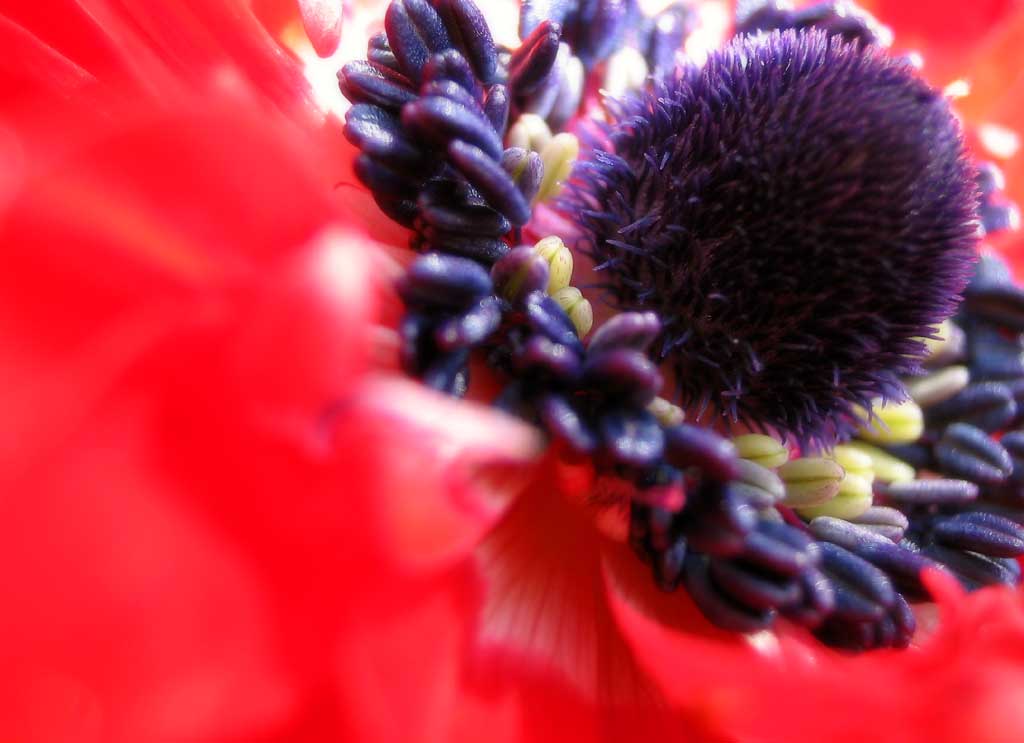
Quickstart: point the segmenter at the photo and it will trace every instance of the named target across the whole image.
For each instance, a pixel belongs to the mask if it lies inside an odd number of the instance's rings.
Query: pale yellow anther
[[[670,427],[678,425],[685,421],[685,412],[678,406],[661,397],[656,397],[646,408],[654,416],[663,427]]]
[[[935,330],[935,334],[939,338],[928,338],[922,339],[926,346],[928,356],[934,356],[942,351],[953,335],[952,321],[948,319],[942,322]]]
[[[836,446],[830,451],[826,455],[840,464],[847,473],[847,477],[856,476],[865,480],[870,484],[875,478],[872,459],[868,454],[848,444],[842,444]]]
[[[947,367],[926,376],[906,381],[906,388],[912,399],[920,406],[926,407],[940,403],[952,397],[965,388],[970,383],[970,372],[966,366],[957,365]]]
[[[915,480],[916,472],[912,466],[881,449],[865,442],[855,440],[843,445],[847,448],[856,449],[871,458],[873,471],[877,480],[881,482],[905,482]]]
[[[553,135],[546,121],[541,117],[535,114],[526,113],[521,115],[510,127],[508,135],[508,147],[517,147],[529,151],[534,151],[539,153],[551,142]]]
[[[872,482],[875,476],[871,456],[855,447],[845,444],[837,446],[826,455],[837,462],[846,472],[840,483],[835,497],[822,504],[798,507],[797,511],[808,520],[820,516],[829,516],[849,520],[861,515],[873,504]]]
[[[922,409],[914,402],[910,400],[897,404],[893,403],[883,404],[877,401],[873,406],[873,418],[869,423],[867,413],[862,411],[861,419],[865,422],[858,431],[859,437],[873,443],[882,444],[896,444],[911,443],[917,440],[923,432],[924,425]]]
[[[638,50],[627,45],[611,56],[606,63],[606,71],[601,87],[601,91],[605,96],[617,97],[643,86],[649,71],[646,59]]]
[[[752,461],[763,466],[771,469],[781,466],[789,459],[789,450],[776,439],[770,436],[752,433],[740,435],[732,439],[740,458]]]
[[[869,509],[873,502],[873,497],[870,483],[857,475],[848,475],[841,484],[838,492],[835,497],[822,504],[800,507],[796,509],[799,514],[808,520],[822,516],[827,516],[847,520],[855,519]]]
[[[534,203],[542,202],[557,196],[571,172],[579,153],[579,143],[575,135],[564,132],[555,135],[540,153],[544,168],[544,174],[537,194],[534,198]]]
[[[569,286],[572,277],[573,267],[573,258],[572,253],[558,236],[545,237],[535,245],[535,251],[549,263],[549,274],[548,293],[552,294]]]
[[[835,460],[822,457],[808,457],[792,460],[781,466],[777,472],[784,482],[786,489],[785,504],[792,507],[800,508],[820,504],[830,500],[838,494],[841,482],[845,476],[845,471]]]
[[[562,308],[572,322],[579,337],[583,338],[589,333],[593,326],[593,311],[590,303],[577,288],[569,286],[559,290],[551,296]]]

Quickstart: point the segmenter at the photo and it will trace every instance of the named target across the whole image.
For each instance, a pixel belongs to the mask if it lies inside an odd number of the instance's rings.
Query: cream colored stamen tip
[[[538,242],[535,246],[535,251],[549,263],[549,274],[548,293],[551,294],[570,286],[574,265],[572,252],[566,247],[561,239],[556,236],[549,236]]]
[[[540,153],[544,168],[544,173],[540,187],[533,203],[542,202],[557,196],[561,189],[565,180],[569,178],[574,164],[579,154],[579,140],[572,134],[565,132],[555,135]]]
[[[928,356],[935,356],[948,343],[952,333],[952,321],[948,319],[942,322],[935,330],[934,335],[940,336],[937,338],[928,338],[920,339],[924,341]]]
[[[847,478],[855,476],[865,480],[870,485],[874,478],[873,462],[868,454],[852,446],[844,444],[835,446],[827,455],[833,459],[843,467],[847,474]]]
[[[768,435],[751,433],[740,435],[732,439],[740,458],[752,461],[770,469],[777,468],[789,460],[789,451],[783,444],[776,439]]]
[[[923,407],[937,404],[951,398],[966,387],[970,381],[970,372],[966,366],[956,365],[947,367],[929,375],[911,380],[906,383],[907,390],[914,402]]]
[[[593,326],[593,311],[590,303],[577,288],[569,286],[559,290],[550,296],[552,297],[566,313],[576,329],[577,334],[581,339],[589,333]]]
[[[654,416],[663,427],[670,427],[681,424],[685,419],[685,412],[678,406],[661,397],[656,397],[646,408]]]
[[[624,47],[609,58],[601,88],[601,92],[608,97],[619,97],[628,92],[642,87],[645,81],[649,71],[646,60],[638,50],[632,47]]]
[[[855,449],[870,457],[872,461],[872,469],[877,480],[881,482],[907,482],[915,479],[916,471],[912,466],[883,450],[865,442],[855,440],[843,445],[847,448]]]
[[[846,520],[856,519],[864,513],[872,506],[873,498],[869,485],[866,490],[860,489],[846,491],[842,490],[832,499],[824,503],[817,505],[798,507],[797,511],[803,518],[810,520],[818,517],[825,516]]]
[[[786,489],[785,505],[799,508],[821,504],[834,498],[839,492],[841,482],[845,476],[845,471],[835,460],[822,457],[806,457],[787,462],[777,470],[785,485]]]
[[[876,402],[873,406],[873,419],[868,422],[865,414],[865,422],[858,432],[859,437],[873,443],[884,444],[896,444],[911,443],[917,440],[923,432],[924,425],[922,409],[914,402],[910,400],[897,404]]]
[[[546,121],[537,114],[524,113],[511,126],[508,133],[508,146],[521,148],[528,151],[534,151],[539,153],[551,142],[553,135]]]

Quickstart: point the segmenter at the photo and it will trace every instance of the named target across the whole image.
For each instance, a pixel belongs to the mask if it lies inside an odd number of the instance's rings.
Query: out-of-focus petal
[[[532,460],[540,453],[542,442],[537,430],[504,414],[470,403],[455,401],[426,390],[414,382],[381,376],[371,379],[353,394],[352,409],[341,408],[336,414],[342,419],[355,413],[367,422],[358,429],[350,428],[348,437],[357,432],[359,446],[382,453],[376,471],[378,495],[363,506],[372,521],[364,527],[374,533],[383,558],[400,570],[419,571],[433,569],[469,555],[471,549],[494,527],[530,480]]]
[[[272,38],[244,1],[179,0],[157,3],[120,3],[109,0],[82,0],[43,5],[29,0],[17,0],[3,8],[2,14],[101,82],[152,96],[152,100],[169,102],[196,90],[245,97],[252,94],[292,117],[312,123],[322,120],[322,113],[316,108],[299,62]]]
[[[925,60],[925,75],[936,84],[943,85],[963,74],[963,59],[986,43],[991,34],[997,31],[1013,13],[1021,8],[1020,0],[983,0],[967,3],[950,0],[934,0],[926,4],[899,0],[867,0],[861,3],[895,32],[895,47],[902,51],[912,50],[921,53]],[[1020,57],[1008,56],[1005,63],[1011,64]]]
[[[341,39],[343,11],[342,0],[297,0],[305,31],[317,53],[322,57],[328,57],[335,52]]]

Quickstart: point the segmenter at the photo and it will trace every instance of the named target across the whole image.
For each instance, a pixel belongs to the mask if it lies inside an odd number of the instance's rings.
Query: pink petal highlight
[[[299,9],[305,31],[318,55],[325,58],[331,56],[337,49],[341,39],[343,12],[343,0],[298,0]]]

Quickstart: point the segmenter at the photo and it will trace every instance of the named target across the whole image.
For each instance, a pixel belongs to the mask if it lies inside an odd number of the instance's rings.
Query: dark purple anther
[[[407,304],[419,306],[464,309],[476,300],[491,293],[493,289],[492,281],[487,271],[475,262],[464,258],[434,254],[429,254],[417,259],[398,283],[399,294]]]
[[[516,96],[530,95],[545,81],[555,63],[559,48],[561,33],[561,25],[551,21],[545,21],[538,25],[513,53],[510,63],[510,72],[509,85]]]
[[[735,25],[735,33],[740,34],[756,33],[760,31],[774,30],[792,27],[794,14],[790,4],[781,0],[766,0],[762,2],[748,2],[740,6],[746,5],[745,12],[739,13]]]
[[[716,484],[703,483],[686,508],[684,527],[691,546],[699,551],[725,557],[737,556],[743,552],[746,540],[758,523],[758,513],[749,503],[729,487]]]
[[[504,133],[507,129],[510,110],[510,101],[506,85],[496,84],[487,89],[484,104],[484,112],[493,129],[498,133]]]
[[[1024,378],[1024,352],[1019,337],[1008,338],[997,328],[979,321],[971,324],[968,339],[971,379],[975,381],[1000,381]]]
[[[645,351],[662,330],[662,326],[657,314],[653,312],[630,312],[619,313],[603,324],[593,335],[588,345],[588,353],[599,353],[612,348],[622,347]]]
[[[986,235],[1019,229],[1021,222],[1020,211],[1016,204],[1005,200],[987,200],[980,208],[979,213],[982,228]]]
[[[968,424],[956,423],[947,428],[935,447],[935,455],[941,471],[945,474],[986,485],[997,485],[1005,481],[1013,471],[1013,462],[1007,450],[984,431]]]
[[[627,349],[616,349],[600,354],[588,353],[588,359],[584,366],[584,382],[595,390],[599,390],[609,397],[640,407],[645,406],[653,400],[661,388],[663,380],[658,367],[654,364],[641,352]]]
[[[397,113],[404,104],[415,99],[416,95],[409,82],[404,76],[387,68],[375,66],[364,61],[359,60],[346,63],[338,73],[339,86],[342,93],[353,103],[372,104]]]
[[[1008,265],[999,255],[992,253],[984,253],[976,263],[974,274],[967,291],[980,290],[986,287],[1013,283],[1012,275]]]
[[[581,354],[584,351],[571,321],[555,300],[541,292],[536,292],[527,298],[525,306],[528,321],[533,330],[542,334],[554,342],[566,345]]]
[[[439,232],[447,232],[465,235],[478,235],[498,238],[511,230],[511,225],[505,217],[489,207],[481,205],[466,205],[459,207],[447,207],[440,205],[432,205],[422,198],[419,204],[422,218],[425,222]]]
[[[1003,584],[1013,586],[1020,582],[1020,569],[1015,560],[988,557],[980,554],[953,549],[937,544],[926,546],[922,551],[927,557],[947,567],[964,585],[967,590],[974,590],[983,586]]]
[[[433,9],[426,6],[428,10],[423,10],[424,0],[413,0],[411,13],[406,0],[393,0],[388,7],[385,16],[385,27],[389,45],[397,60],[404,75],[417,84],[421,81],[423,68],[432,53],[447,46],[447,35],[444,31],[443,24]],[[445,44],[440,47],[435,38],[423,38],[431,36],[431,32],[438,29],[444,34]]]
[[[375,105],[361,103],[353,106],[346,112],[345,137],[368,157],[388,167],[423,175],[429,173],[435,166],[418,145],[406,137],[399,119],[397,115]]]
[[[436,359],[436,350],[430,340],[430,317],[416,313],[407,313],[402,319],[399,326],[399,333],[400,343],[399,356],[402,369],[413,376],[419,376],[426,367]]]
[[[691,552],[686,558],[684,574],[686,585],[693,600],[705,616],[715,625],[724,629],[739,632],[753,632],[761,630],[771,625],[775,617],[775,612],[771,610],[759,610],[745,605],[725,595],[714,583],[709,574],[709,565],[710,559],[707,555]]]
[[[452,141],[448,147],[448,154],[453,164],[472,185],[477,188],[491,206],[506,216],[513,225],[522,226],[529,220],[531,212],[529,203],[525,200],[508,173],[503,170],[498,161],[502,154],[502,149],[492,158],[483,150],[471,144],[461,141]]]
[[[992,557],[1014,558],[1024,555],[1024,528],[1015,522],[995,514],[980,512],[971,512],[937,519],[932,528],[935,541],[951,548],[972,551]]]
[[[997,191],[1002,191],[1005,187],[1005,177],[1002,170],[994,163],[990,161],[984,161],[977,164],[977,174],[976,181],[982,196],[987,196]]]
[[[838,545],[870,562],[885,572],[905,592],[918,596],[927,593],[920,579],[922,570],[935,565],[932,561],[883,537],[863,528],[842,520],[829,517],[818,517],[811,522],[811,530],[818,539]]]
[[[457,49],[446,49],[431,56],[422,73],[424,84],[428,83],[448,80],[453,82],[469,94],[476,105],[483,99],[483,90],[469,63]],[[421,88],[421,95],[425,96],[430,95],[429,90]]]
[[[798,530],[786,524],[767,521],[760,521],[755,529],[748,534],[741,555],[743,560],[763,570],[785,576],[795,576],[815,563],[819,558],[820,552],[817,547],[811,548],[812,540]]]
[[[955,422],[965,422],[990,433],[1000,430],[1010,423],[1017,415],[1017,405],[1012,393],[1006,385],[996,382],[979,382],[968,386],[951,398],[928,408],[926,412],[926,421],[929,428],[939,428],[945,424]]]
[[[740,476],[737,453],[733,443],[709,429],[685,424],[665,428],[665,458],[667,463],[680,470],[695,468],[699,470],[702,476],[721,483],[726,483]]]
[[[450,351],[462,348],[471,348],[481,343],[497,330],[501,323],[502,317],[500,302],[492,295],[481,300],[463,314],[452,318],[439,325],[435,331],[435,343],[441,351]]]
[[[468,359],[469,355],[467,350],[459,350],[440,357],[435,361],[423,372],[421,379],[424,385],[443,393],[458,397],[464,396],[468,388]]]
[[[795,603],[800,600],[801,590],[799,583],[791,577],[770,575],[760,571],[752,570],[742,560],[728,559],[712,559],[709,564],[709,575],[720,590],[738,602],[755,609],[768,610]]]
[[[418,183],[416,178],[411,174],[399,171],[366,154],[361,154],[356,159],[354,167],[355,174],[359,180],[378,196],[384,195],[394,200],[406,200],[415,199]]]
[[[1018,332],[1024,331],[1024,290],[1012,284],[997,284],[978,281],[972,283],[965,292],[964,310],[972,316]]]
[[[443,17],[450,36],[458,47],[463,49],[479,80],[486,86],[494,81],[497,71],[497,50],[490,30],[485,18],[477,6],[470,0],[437,0],[435,6]]]
[[[875,44],[887,42],[892,34],[864,10],[844,0],[829,0],[794,10],[786,3],[775,0],[770,0],[737,21],[737,33],[767,32],[775,30],[816,28],[833,35],[838,35],[848,42],[858,42],[864,44]]]
[[[835,591],[832,581],[820,570],[816,568],[809,568],[800,574],[798,579],[801,590],[801,597],[797,602],[781,609],[781,614],[795,623],[810,629],[815,629],[820,626],[827,616],[833,612],[835,607]]]
[[[576,453],[582,455],[592,454],[596,449],[599,443],[596,435],[564,397],[557,394],[544,395],[538,406],[540,417],[546,429],[553,437],[566,443]]]
[[[527,38],[543,21],[547,20],[561,24],[574,13],[580,0],[522,0],[519,21],[519,38]]]
[[[632,0],[585,0],[579,4],[579,12],[576,19],[576,32],[572,41],[573,52],[581,61],[588,70],[615,51],[624,32],[632,9]]]
[[[581,371],[580,357],[567,346],[553,342],[539,334],[530,338],[516,355],[515,361],[518,368],[526,374],[541,375],[563,382],[572,382],[579,378]]]
[[[920,479],[911,481],[887,483],[876,482],[874,486],[875,494],[900,506],[935,505],[960,505],[976,501],[980,490],[977,484],[963,480],[939,479]]]
[[[406,104],[402,110],[402,123],[417,135],[442,147],[450,143],[479,150],[486,160],[493,166],[493,161],[500,159],[503,149],[501,140],[477,106],[475,111],[447,97],[431,96]]]
[[[929,469],[933,467],[934,463],[932,448],[929,444],[917,443],[912,444],[898,445],[890,445],[883,448],[892,455],[917,469]]]
[[[681,51],[685,40],[695,28],[697,20],[695,10],[683,3],[676,3],[660,13],[653,19],[649,36],[646,45],[645,57],[652,74],[659,76],[670,72],[676,65],[677,54]]]
[[[545,259],[529,247],[523,246],[512,250],[495,264],[491,271],[492,280],[497,291],[508,300],[515,303],[523,303],[532,293],[545,290],[549,280],[549,266]]]
[[[687,542],[683,539],[678,539],[655,558],[652,567],[655,582],[659,589],[665,592],[672,592],[677,589],[683,578],[683,573],[687,551]]]
[[[1017,430],[1006,433],[1001,439],[1000,442],[1004,449],[1010,454],[1013,465],[1013,470],[1009,479],[1012,484],[1024,485],[1024,431]]]
[[[842,587],[848,604],[855,595],[861,602],[852,599],[853,603],[858,603],[885,608],[892,606],[896,598],[896,593],[889,578],[874,565],[840,546],[827,542],[820,544],[822,555],[822,568],[832,580],[837,589]],[[869,609],[866,613],[874,613]]]
[[[394,54],[391,49],[385,32],[379,32],[371,37],[368,42],[367,53],[367,60],[375,66],[388,69],[392,71],[400,74],[400,66]]]
[[[631,467],[641,468],[651,466],[661,459],[664,449],[664,439],[662,430],[655,419],[645,411],[614,410],[605,413],[600,417],[599,428],[606,454],[614,463]]]
[[[506,254],[509,250],[507,243],[501,238],[472,235],[446,234],[434,234],[430,228],[423,230],[423,236],[427,241],[428,249],[435,251],[443,251],[458,256],[470,259],[489,266]]]

